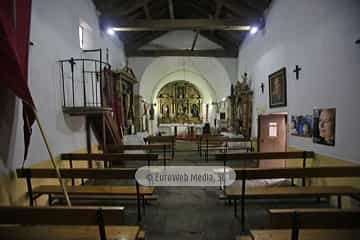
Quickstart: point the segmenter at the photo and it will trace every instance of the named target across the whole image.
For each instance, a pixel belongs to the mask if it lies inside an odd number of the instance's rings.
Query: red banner
[[[28,86],[28,63],[29,43],[31,12],[31,0],[1,0],[0,5],[0,84],[6,87],[13,91],[23,102],[24,134],[25,151],[24,155],[24,159],[26,159],[27,154],[30,141],[31,131],[31,127],[35,120],[34,110],[35,108]]]

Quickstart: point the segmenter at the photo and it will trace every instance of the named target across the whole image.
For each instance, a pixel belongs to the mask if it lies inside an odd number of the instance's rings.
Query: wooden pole
[[[36,110],[34,109],[33,109],[37,124],[38,124],[41,134],[47,149],[49,155],[53,166],[56,171],[58,178],[60,184],[62,189],[68,206],[71,207],[71,204],[66,187],[61,176],[59,169],[54,158],[51,150],[46,136],[43,128],[40,121]]]

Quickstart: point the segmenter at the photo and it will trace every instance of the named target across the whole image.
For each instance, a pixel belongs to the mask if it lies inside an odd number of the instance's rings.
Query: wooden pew
[[[246,150],[246,152],[254,152],[254,150],[253,141],[251,139],[239,138],[230,138],[230,136],[227,140],[227,151],[225,152],[229,152],[235,150]],[[229,143],[249,143],[250,145],[250,147],[231,147],[230,148]]]
[[[171,148],[171,159],[174,160],[175,154],[176,137],[174,136],[149,136],[146,138],[144,138],[145,143],[150,144],[160,144],[166,143],[170,144]]]
[[[295,160],[302,159],[302,168],[306,168],[307,164],[307,160],[310,158],[314,158],[315,154],[311,151],[298,151],[294,152],[258,152],[236,153],[231,153],[217,154],[216,156],[216,160],[221,161],[223,161],[224,166],[226,166],[228,160],[229,161],[237,161],[258,160],[265,160],[263,161],[270,160],[280,159],[291,160]],[[302,178],[302,185],[305,186],[306,182],[306,178]],[[292,185],[294,185],[293,177],[292,179]]]
[[[136,169],[87,169],[75,168],[73,169],[60,169],[61,176],[65,179],[74,179],[78,178],[91,179],[133,179],[135,182],[135,186],[103,186],[93,185],[67,186],[67,190],[71,199],[74,196],[100,196],[98,197],[105,196],[119,197],[117,199],[123,199],[123,196],[136,196],[137,205],[138,221],[141,221],[141,200],[143,209],[145,212],[145,195],[153,195],[154,191],[154,187],[140,187],[135,178]],[[57,178],[56,171],[53,169],[45,169],[18,169],[17,174],[18,178],[26,178],[29,197],[29,202],[30,206],[34,206],[34,201],[41,196],[46,195],[49,197],[49,206],[52,203],[53,195],[57,195],[62,194],[62,188],[58,185],[42,185],[32,188],[32,179],[37,178],[42,179]]]
[[[139,226],[120,226],[124,224],[124,207],[70,207],[22,207],[2,206],[0,209],[0,239],[35,240],[51,239],[64,240],[72,239],[85,240],[92,240],[99,239],[103,240],[110,239],[123,239],[134,240],[139,239],[140,230]]]
[[[307,236],[312,239],[323,240],[337,239],[338,234],[333,235],[335,231],[344,230],[347,232],[341,232],[342,234],[339,239],[349,239],[345,237],[346,233],[351,239],[360,239],[360,210],[349,210],[327,209],[270,209],[269,211],[271,230],[258,230],[250,231],[254,240],[273,239],[295,240],[302,239]],[[307,230],[309,229],[316,229],[315,231]],[[283,229],[281,230],[273,230],[275,229]],[[356,229],[358,231],[351,231]]]
[[[96,153],[90,154],[92,153],[63,153],[65,154],[61,154],[61,160],[68,160],[70,165],[70,168],[73,168],[73,161],[91,161],[93,160],[98,161],[102,161],[110,163],[110,167],[112,165],[117,165],[122,164],[127,161],[146,161],[148,166],[150,166],[152,161],[157,161],[158,159],[158,155],[156,154],[148,154],[150,153],[142,154],[132,154],[110,153]]]
[[[222,136],[216,136],[204,135],[198,140],[200,141],[199,145],[200,153],[204,151],[205,156],[205,160],[208,161],[209,152],[212,151],[216,151],[221,152],[225,155],[228,151],[237,150],[246,150],[246,152],[252,152],[254,149],[252,140],[248,139],[240,138],[233,138]],[[250,147],[243,148],[241,147],[229,147],[229,143],[236,143],[234,142],[250,143]]]
[[[295,178],[303,178],[307,177],[312,178],[320,178],[324,177],[329,178],[360,177],[360,166],[352,166],[350,167],[325,167],[303,168],[291,168],[269,169],[234,169],[236,173],[236,179],[241,180],[241,187],[231,186],[225,188],[225,195],[229,198],[234,200],[234,215],[237,216],[237,200],[240,199],[241,209],[241,223],[242,229],[244,229],[245,221],[245,199],[276,199],[283,198],[287,199],[292,198],[304,198],[313,197],[315,198],[337,196],[338,198],[338,207],[341,208],[341,196],[350,196],[360,193],[360,189],[349,186],[313,186],[279,187],[250,187],[246,188],[246,180],[257,179]]]
[[[149,153],[158,153],[162,152],[162,156],[161,160],[163,160],[163,165],[166,166],[166,161],[170,159],[167,158],[167,153],[172,153],[172,144],[170,143],[163,143],[161,144],[156,144],[136,145],[107,145],[107,149],[109,153],[123,153],[124,151],[139,150],[147,151]]]
[[[206,161],[208,161],[209,155],[209,151],[213,151],[226,152],[226,145],[227,137],[221,136],[203,135],[200,139],[200,155],[202,155],[202,151],[204,152],[204,156]]]

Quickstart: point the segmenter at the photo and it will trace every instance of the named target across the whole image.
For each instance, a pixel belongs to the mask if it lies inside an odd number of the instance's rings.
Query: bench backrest
[[[314,158],[314,152],[308,151],[299,151],[297,152],[261,152],[239,153],[234,153],[216,154],[216,159],[219,160],[264,160],[285,159],[299,159]]]
[[[171,144],[167,143],[163,143],[165,144],[153,144],[135,145],[109,145],[107,146],[107,150],[110,152],[119,152],[127,150],[170,150],[171,148]]]
[[[200,140],[202,143],[211,142],[226,142],[228,138],[229,137],[219,136],[202,136]]]
[[[133,168],[121,169],[114,169],[116,168],[108,169],[99,169],[91,168],[93,169],[85,168],[77,168],[73,169],[60,169],[60,171],[62,178],[72,178],[70,179],[76,178],[99,179],[135,179],[135,174],[137,170]],[[57,178],[56,170],[48,168],[41,169],[35,168],[33,169],[17,169],[17,176],[20,178]]]
[[[287,168],[265,169],[255,168],[251,169],[237,168],[233,170],[236,172],[236,179],[265,179],[286,178],[290,178],[325,177],[360,177],[360,166],[345,166],[343,167],[322,167],[300,168]]]
[[[330,209],[269,209],[270,217],[271,228],[280,229],[290,229],[294,227],[302,229],[324,229],[328,228],[343,229],[347,229],[360,228],[360,210],[352,210]]]
[[[0,209],[0,224],[42,225],[99,225],[101,222],[105,225],[120,225],[124,224],[124,207],[105,207],[101,208],[97,207],[25,207],[7,207],[2,206]]]
[[[87,160],[106,161],[114,163],[121,163],[125,161],[146,161],[157,160],[159,155],[155,154],[128,154],[116,153],[94,154],[75,154],[71,153],[69,154],[61,154],[61,160],[82,161]]]
[[[175,143],[176,139],[176,137],[174,136],[150,136],[144,139],[146,139],[146,140],[149,144],[154,143]]]

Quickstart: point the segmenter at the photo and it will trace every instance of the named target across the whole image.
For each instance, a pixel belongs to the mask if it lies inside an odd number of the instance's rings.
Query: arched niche
[[[163,85],[166,81],[168,82],[174,80],[185,80],[191,82],[202,90],[202,93],[209,91],[208,98],[209,101],[219,101],[230,94],[231,82],[229,75],[227,71],[219,60],[215,58],[184,57],[159,57],[150,63],[146,63],[145,69],[141,77],[139,89],[139,93],[146,101],[153,102],[159,89],[159,85]],[[171,77],[177,75],[176,79]],[[185,74],[187,76],[181,76]]]

